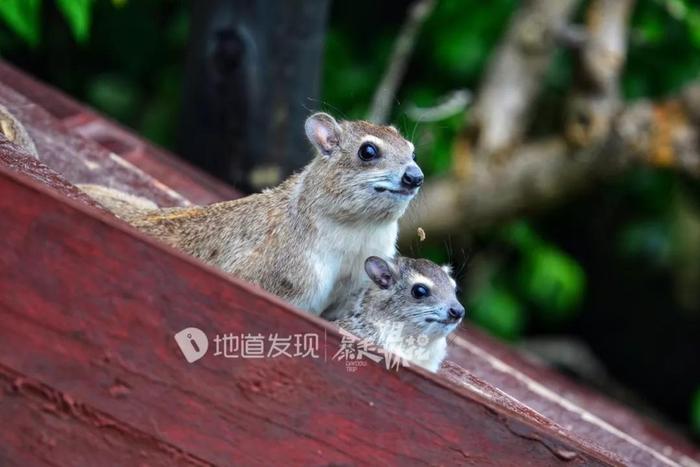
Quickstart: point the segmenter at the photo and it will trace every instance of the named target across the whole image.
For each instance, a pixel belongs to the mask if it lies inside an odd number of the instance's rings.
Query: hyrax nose
[[[464,317],[465,312],[465,308],[460,304],[454,304],[448,311],[449,316],[451,320],[457,321]]]
[[[402,184],[407,187],[412,188],[416,188],[421,186],[424,180],[424,176],[420,168],[417,165],[413,164],[408,166],[402,178]]]

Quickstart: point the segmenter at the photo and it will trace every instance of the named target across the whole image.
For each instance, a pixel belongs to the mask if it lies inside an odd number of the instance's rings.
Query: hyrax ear
[[[393,286],[396,282],[396,270],[386,261],[380,257],[372,256],[365,259],[365,271],[373,282],[383,289],[387,289]]]
[[[324,113],[316,113],[307,118],[305,125],[305,131],[308,139],[318,150],[323,155],[328,156],[339,146],[341,130],[338,124],[334,118],[328,114]]]

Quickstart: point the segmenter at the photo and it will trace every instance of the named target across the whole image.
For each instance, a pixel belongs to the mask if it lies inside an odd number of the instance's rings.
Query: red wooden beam
[[[0,433],[0,465],[6,466],[73,465],[138,465],[161,466],[184,465],[211,465],[174,446],[167,444],[157,437],[138,431],[105,413],[101,413],[48,386],[28,378],[8,368],[0,366],[0,417],[4,425]]]
[[[8,169],[25,175],[41,183],[51,187],[54,191],[67,197],[81,202],[107,212],[104,208],[72,184],[67,181],[64,177],[47,166],[20,147],[7,140],[1,132],[0,134],[0,164]]]
[[[27,115],[24,119],[32,126],[36,119],[53,122],[54,129],[60,133],[77,134],[97,144],[137,167],[195,204],[209,204],[218,201],[237,198],[240,194],[233,188],[137,136],[113,121],[74,100],[57,89],[49,87],[0,59],[0,81],[24,98],[20,102],[3,100],[13,113]],[[28,102],[41,108],[39,115],[25,114]],[[56,163],[64,167],[60,162],[62,158],[60,154],[49,153],[48,158],[57,158]]]
[[[614,452],[631,465],[669,465],[700,466],[700,451],[684,438],[661,428],[653,422],[601,394],[574,383],[562,374],[527,360],[512,349],[500,344],[471,326],[462,330],[450,344],[448,359],[459,364],[460,368],[507,392],[510,396],[583,439]]]
[[[123,426],[177,448],[193,458],[217,464],[286,463],[456,464],[497,462],[504,465],[613,464],[621,459],[600,448],[583,442],[556,425],[508,399],[487,394],[487,383],[480,390],[454,385],[414,368],[391,373],[375,363],[350,374],[341,362],[307,358],[228,359],[210,354],[192,365],[185,362],[172,336],[185,327],[196,326],[212,337],[215,333],[316,334],[321,338],[319,355],[333,355],[341,345],[337,332],[324,321],[292,309],[274,297],[141,235],[116,219],[58,195],[30,179],[0,167],[0,251],[0,320],[0,366],[7,375],[51,388],[88,412],[103,414]],[[52,449],[68,463],[78,463],[87,455],[80,444],[57,443]],[[28,420],[20,417],[6,420],[5,430],[18,431]],[[14,396],[24,414],[31,414],[34,402]],[[31,438],[35,433],[12,439],[26,447],[43,441]],[[20,446],[3,452],[26,454]],[[96,432],[113,429],[97,424]]]
[[[452,381],[452,389],[480,395],[484,410],[494,410],[518,436],[539,438],[541,429],[549,436],[563,436],[613,462],[618,461],[635,465],[698,465],[699,453],[692,445],[602,396],[578,386],[559,374],[526,361],[514,351],[473,329],[466,329],[453,341],[448,358],[451,362],[442,376]],[[59,92],[45,86],[0,61],[0,81],[12,86],[0,89],[0,102],[20,117],[36,140],[38,134],[40,156],[49,166],[28,157],[9,142],[0,141],[0,164],[27,175],[70,198],[94,205],[69,183],[89,181],[116,185],[127,191],[145,196],[157,202],[177,204],[180,200],[172,197],[160,182],[165,180],[174,188],[192,200],[203,203],[236,196],[235,192],[202,176],[185,164],[158,150]],[[579,451],[549,443],[558,459],[579,458]],[[131,390],[120,383],[112,386],[111,394],[122,398]],[[106,150],[115,151],[150,174],[136,170]],[[366,381],[362,375],[354,375],[366,384],[378,384],[384,380],[378,376]],[[48,233],[43,240],[44,244],[63,244],[60,238],[56,243]],[[137,272],[143,269],[141,259],[129,262]],[[85,179],[84,168],[87,164],[93,167],[89,180]],[[61,382],[65,378],[58,369],[53,376]],[[66,171],[67,179],[49,167]],[[145,401],[138,409],[148,413],[148,405]],[[114,294],[105,290],[106,296],[118,301]],[[133,272],[123,277],[134,280]],[[304,315],[297,319],[312,319]],[[0,444],[0,462],[3,451]],[[522,425],[521,418],[529,421]],[[60,143],[51,145],[53,139]],[[160,310],[167,317],[168,311]],[[0,299],[0,311],[4,302]]]
[[[176,192],[159,181],[98,144],[71,132],[60,122],[47,113],[43,108],[27,99],[0,81],[0,102],[23,124],[35,143],[40,161],[63,176],[69,183],[99,183],[155,200],[159,205],[168,206],[184,205],[189,202]]]

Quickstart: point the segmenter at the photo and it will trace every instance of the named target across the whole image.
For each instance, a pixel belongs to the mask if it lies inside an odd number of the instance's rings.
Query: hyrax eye
[[[366,142],[361,145],[358,151],[358,156],[362,161],[368,161],[377,158],[380,154],[378,148],[374,144]]]
[[[417,299],[421,299],[430,296],[430,289],[426,286],[422,284],[417,284],[412,287],[412,288],[411,292],[413,297]]]

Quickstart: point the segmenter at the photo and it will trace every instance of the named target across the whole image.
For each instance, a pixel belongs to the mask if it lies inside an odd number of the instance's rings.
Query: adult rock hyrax
[[[337,324],[354,335],[392,352],[431,371],[437,371],[446,354],[447,348],[447,336],[456,329],[464,316],[465,310],[456,297],[456,284],[450,275],[451,271],[447,266],[440,266],[428,260],[398,257],[394,260],[386,260],[379,257],[368,257],[365,262],[365,269],[372,283],[355,295],[352,307]]]
[[[398,228],[398,221],[423,182],[423,174],[415,161],[414,146],[390,126],[379,126],[363,121],[337,121],[327,113],[316,113],[305,120],[306,135],[316,150],[316,157],[301,171],[274,188],[243,198],[202,207],[154,209],[145,202],[101,186],[83,185],[82,189],[117,215],[141,230],[171,245],[265,289],[314,314],[319,314],[333,302],[366,282],[363,266],[364,259],[375,254],[393,258]]]

